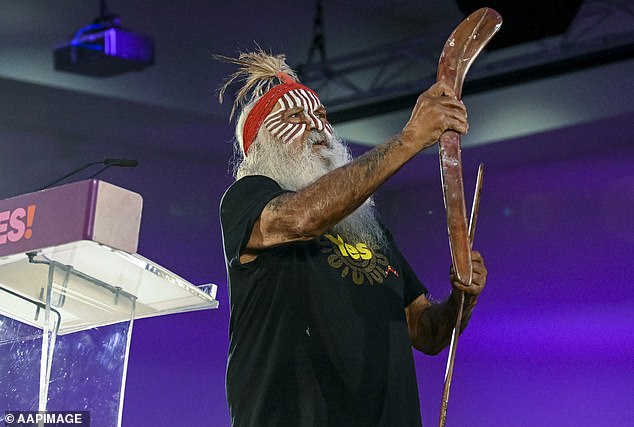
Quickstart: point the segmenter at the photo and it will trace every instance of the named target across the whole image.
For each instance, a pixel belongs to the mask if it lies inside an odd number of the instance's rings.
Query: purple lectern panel
[[[137,194],[98,180],[87,180],[7,199],[0,201],[0,257],[81,240],[94,240],[133,254],[136,250],[141,211],[141,197]],[[121,230],[118,224],[127,224],[126,228]]]

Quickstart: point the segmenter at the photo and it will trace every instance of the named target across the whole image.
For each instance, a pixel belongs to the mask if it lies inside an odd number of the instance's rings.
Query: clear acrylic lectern
[[[121,426],[126,372],[133,323],[135,319],[166,314],[217,308],[215,284],[201,289],[136,253],[143,199],[137,194],[100,180],[87,180],[0,201],[0,422],[6,411],[89,411],[92,426]]]

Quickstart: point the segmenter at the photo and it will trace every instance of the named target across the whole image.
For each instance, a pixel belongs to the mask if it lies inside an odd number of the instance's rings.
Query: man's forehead
[[[314,111],[321,109],[325,109],[325,107],[314,93],[300,89],[298,90],[293,90],[286,93],[280,97],[271,111],[271,113],[281,110],[295,110],[306,109]]]

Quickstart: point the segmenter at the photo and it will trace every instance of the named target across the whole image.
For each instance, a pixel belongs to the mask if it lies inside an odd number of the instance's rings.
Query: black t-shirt
[[[421,425],[418,393],[412,353],[404,310],[416,297],[427,292],[391,240],[387,248],[371,248],[362,243],[347,242],[339,235],[326,234],[315,240],[284,245],[264,251],[252,262],[241,264],[239,258],[249,239],[253,225],[268,202],[285,191],[272,179],[262,176],[249,176],[239,180],[227,190],[221,203],[221,220],[227,268],[231,316],[227,380],[227,397],[234,426],[417,426]]]

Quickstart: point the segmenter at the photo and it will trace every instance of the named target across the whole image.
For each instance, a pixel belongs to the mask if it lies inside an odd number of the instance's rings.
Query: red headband
[[[264,120],[268,115],[276,103],[282,96],[290,91],[298,89],[304,89],[318,96],[314,91],[301,84],[294,81],[291,77],[284,73],[279,73],[278,77],[284,82],[268,90],[255,104],[249,113],[245,121],[243,128],[243,149],[246,157],[249,148],[252,144]]]

